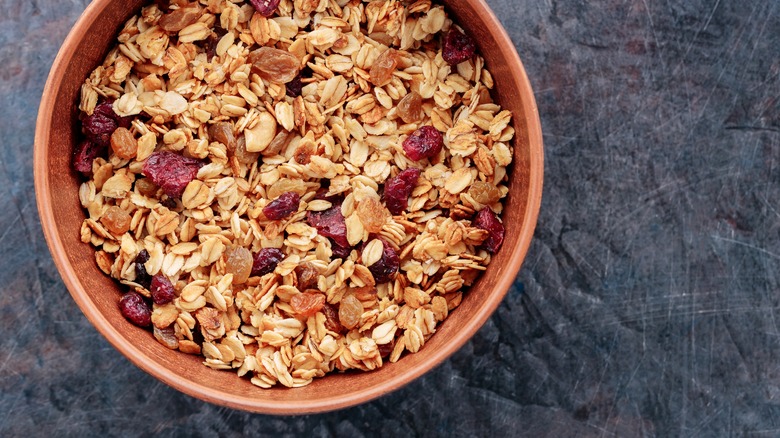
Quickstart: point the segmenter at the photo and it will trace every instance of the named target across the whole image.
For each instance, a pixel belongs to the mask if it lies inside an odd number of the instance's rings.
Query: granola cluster
[[[439,324],[461,301],[463,290],[474,282],[504,239],[499,219],[512,152],[511,114],[491,101],[492,77],[470,38],[449,19],[443,7],[430,1],[288,0],[172,0],[150,4],[123,26],[116,45],[82,85],[80,107],[85,140],[75,149],[74,168],[86,176],[78,195],[88,215],[81,228],[81,241],[94,245],[100,270],[128,287],[119,304],[124,315],[135,324],[150,327],[158,341],[169,348],[204,356],[206,367],[234,370],[259,387],[299,387],[334,370],[371,370],[420,350]]]

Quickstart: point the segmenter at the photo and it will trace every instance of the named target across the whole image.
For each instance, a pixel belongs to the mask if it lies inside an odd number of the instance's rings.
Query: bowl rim
[[[277,415],[299,415],[337,410],[370,401],[401,388],[439,365],[463,346],[495,311],[516,279],[516,275],[502,275],[493,287],[483,311],[473,316],[444,347],[431,353],[423,365],[403,374],[396,374],[373,387],[363,390],[310,400],[301,400],[293,406],[268,399],[246,397],[219,392],[162,367],[155,366],[156,362],[131,343],[125,342],[118,329],[100,314],[97,307],[89,298],[73,267],[69,263],[55,220],[50,197],[36,196],[36,203],[44,236],[56,267],[69,293],[92,325],[116,349],[132,363],[169,386],[183,393],[211,403],[252,412]],[[521,236],[508,262],[502,269],[517,274],[528,251],[535,229],[541,204],[544,166],[543,139],[537,105],[529,79],[515,47],[503,26],[485,0],[466,0],[473,3],[478,18],[493,28],[495,37],[503,47],[501,51],[519,86],[520,94],[527,97],[521,105],[527,118],[527,132],[529,148],[528,198],[520,230],[528,230]],[[85,9],[68,34],[52,64],[42,95],[37,118],[34,145],[34,186],[37,194],[45,193],[49,184],[48,165],[49,160],[43,145],[50,135],[53,109],[56,101],[56,92],[63,82],[67,64],[63,61],[72,57],[79,43],[80,37],[100,15],[112,0],[94,0]]]

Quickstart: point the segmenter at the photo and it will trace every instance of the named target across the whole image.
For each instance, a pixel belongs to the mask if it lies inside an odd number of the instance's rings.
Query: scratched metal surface
[[[414,384],[369,404],[329,414],[281,419],[220,408],[180,394],[135,368],[95,332],[68,295],[54,267],[38,226],[31,175],[33,131],[39,97],[49,66],[67,32],[88,1],[0,1],[0,101],[5,105],[0,121],[0,315],[0,436],[43,435],[180,435],[229,436],[238,434],[336,436],[412,435],[467,436],[645,436],[780,435],[780,333],[777,326],[780,253],[780,2],[772,0],[728,1],[714,0],[488,0],[511,33],[535,87],[545,134],[546,176],[543,205],[536,237],[516,285],[492,319],[462,351]]]

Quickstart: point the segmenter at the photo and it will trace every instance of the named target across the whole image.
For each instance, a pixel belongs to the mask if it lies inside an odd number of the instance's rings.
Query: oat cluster
[[[128,287],[120,303],[123,314],[134,323],[148,327],[165,347],[203,356],[206,367],[234,370],[259,387],[300,387],[335,370],[371,370],[420,350],[486,266],[504,235],[496,214],[501,214],[508,165],[512,159],[510,113],[492,102],[493,79],[480,55],[462,43],[453,66],[442,56],[442,39],[451,30],[455,44],[465,38],[441,7],[428,1],[290,0],[202,0],[194,2],[172,0],[151,4],[125,23],[115,46],[82,86],[80,107],[86,141],[77,148],[73,166],[88,179],[80,187],[79,198],[88,215],[81,228],[81,241],[94,245],[99,269]]]

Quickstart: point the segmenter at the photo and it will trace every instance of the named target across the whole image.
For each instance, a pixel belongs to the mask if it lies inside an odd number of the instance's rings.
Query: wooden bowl
[[[368,401],[408,384],[453,354],[480,328],[497,307],[515,279],[533,236],[542,194],[543,166],[542,134],[533,92],[514,45],[497,19],[483,0],[455,0],[446,2],[449,13],[474,37],[495,81],[495,96],[498,103],[512,111],[516,134],[509,195],[503,215],[507,235],[503,245],[485,273],[465,295],[460,307],[453,311],[419,353],[406,355],[399,361],[372,372],[333,373],[303,388],[289,389],[282,387],[260,389],[232,372],[216,371],[201,365],[202,358],[170,350],[158,343],[151,334],[127,322],[118,310],[119,285],[98,270],[92,246],[80,242],[80,227],[85,216],[78,199],[79,179],[70,167],[71,154],[79,136],[77,109],[82,82],[103,59],[125,21],[145,4],[145,0],[95,0],[89,5],[68,36],[55,60],[43,93],[37,124],[34,152],[34,174],[38,208],[45,236],[57,267],[73,298],[89,320],[110,343],[140,368],[169,385],[189,395],[214,403],[244,410],[270,414],[302,414],[339,409]]]

